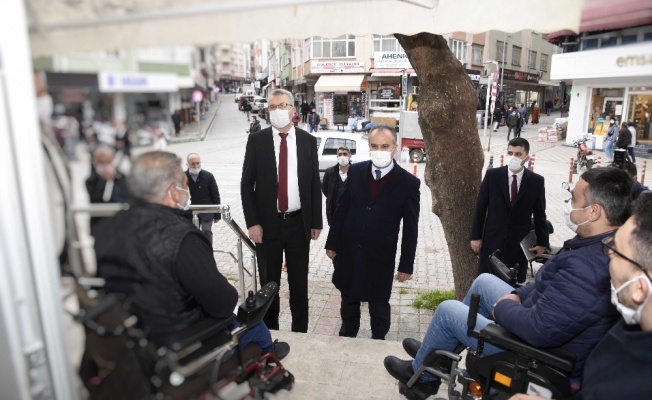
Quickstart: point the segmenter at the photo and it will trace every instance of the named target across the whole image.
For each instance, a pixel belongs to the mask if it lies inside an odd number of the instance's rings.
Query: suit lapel
[[[505,167],[501,167],[501,171],[498,176],[500,189],[503,194],[504,198],[506,202],[511,204],[510,190],[511,174],[507,174],[508,170],[507,166],[503,166]],[[509,179],[505,179],[506,176]]]
[[[394,166],[392,170],[387,178],[388,180],[383,186],[375,198],[371,201],[371,205],[377,202],[378,200],[383,198],[393,192],[397,185],[400,180],[400,175],[404,172],[395,161],[391,161],[394,162]],[[369,169],[366,171],[369,172]]]
[[[525,194],[528,189],[531,179],[531,175],[529,170],[525,169],[524,172],[518,192],[517,199],[517,203],[520,201]]]
[[[266,128],[267,132],[264,132],[261,136],[262,144],[261,159],[264,163],[266,170],[270,171],[270,178],[273,176],[278,183],[278,175],[276,157],[274,144],[273,137],[273,132],[271,128]]]

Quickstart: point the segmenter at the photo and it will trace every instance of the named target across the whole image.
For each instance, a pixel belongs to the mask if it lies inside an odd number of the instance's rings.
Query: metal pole
[[[238,268],[240,283],[240,289],[241,299],[243,302],[246,300],[246,296],[244,278],[244,270],[242,244],[242,240],[239,236],[237,239],[237,244],[238,264]],[[254,286],[254,290],[256,290],[255,285]]]
[[[251,258],[251,264],[253,280],[254,283],[253,288],[254,291],[257,291],[258,282],[257,281],[257,274],[256,255],[252,253]]]
[[[507,40],[508,36],[509,35],[505,34],[505,40],[503,43],[503,48],[502,61],[501,68],[500,85],[500,89],[502,93],[503,91],[503,79],[505,60],[506,52]]]
[[[483,138],[483,143],[486,143],[487,127],[488,122],[489,106],[490,83],[489,75],[487,77],[487,88],[486,92],[485,111],[484,123]]]

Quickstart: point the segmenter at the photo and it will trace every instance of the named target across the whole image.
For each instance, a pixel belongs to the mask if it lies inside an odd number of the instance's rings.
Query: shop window
[[[356,144],[355,140],[344,139],[340,138],[327,138],[325,144],[324,149],[321,155],[337,155],[337,150],[341,147],[347,147],[350,151],[351,155],[356,155]]]
[[[608,47],[612,47],[617,45],[618,39],[617,37],[609,37],[605,38],[602,38],[601,43],[601,47],[603,48]]]
[[[450,39],[449,42],[449,46],[454,55],[461,63],[465,64],[466,62],[466,42],[458,40]]]
[[[373,52],[391,52],[404,51],[398,42],[398,41],[393,35],[373,35]]]
[[[483,56],[484,46],[480,45],[474,44],[472,46],[472,64],[477,65],[482,65],[483,60]]]
[[[502,62],[504,60],[505,56],[505,42],[501,41],[497,41],[496,52],[495,59]]]
[[[548,71],[548,55],[546,54],[541,54],[540,61],[540,68],[538,68],[542,71]]]
[[[512,49],[512,57],[511,64],[513,65],[520,66],[521,54],[522,48],[517,46],[513,46]]]
[[[652,32],[645,32],[643,36],[643,41],[652,41]]]
[[[637,35],[635,34],[631,34],[633,35],[625,35],[621,36],[621,44],[624,45],[634,43],[638,42],[637,41]]]
[[[536,69],[536,62],[537,52],[529,50],[528,53],[528,68],[531,69]]]
[[[597,38],[587,38],[582,41],[582,50],[586,50],[597,49],[599,46],[599,39]]]

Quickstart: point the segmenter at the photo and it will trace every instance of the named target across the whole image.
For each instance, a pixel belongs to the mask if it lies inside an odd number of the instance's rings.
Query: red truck
[[[399,134],[401,146],[401,149],[408,149],[410,160],[411,161],[416,158],[417,162],[421,162],[425,160],[426,154],[426,148],[418,121],[418,112],[414,111],[401,111],[399,123]]]

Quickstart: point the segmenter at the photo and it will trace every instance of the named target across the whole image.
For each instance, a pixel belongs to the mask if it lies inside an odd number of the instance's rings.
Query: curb
[[[218,112],[221,105],[222,100],[218,98],[216,108],[211,120],[208,125],[206,129],[200,132],[198,136],[193,136],[182,138],[173,138],[170,140],[170,144],[174,144],[194,142],[203,141],[212,127],[215,121]]]

